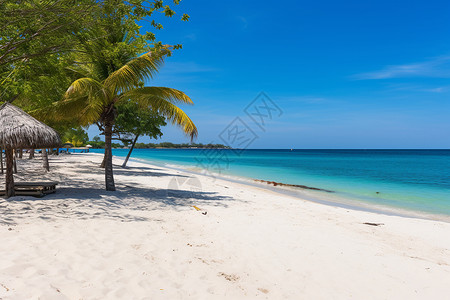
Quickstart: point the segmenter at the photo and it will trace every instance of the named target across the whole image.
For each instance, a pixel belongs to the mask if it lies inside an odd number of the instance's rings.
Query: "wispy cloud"
[[[288,96],[286,97],[278,97],[277,100],[287,103],[294,103],[315,104],[321,104],[330,102],[334,102],[334,99],[324,98],[326,97],[314,96]]]
[[[184,38],[191,41],[196,41],[197,39],[197,35],[195,33],[192,33],[185,35]]]
[[[172,61],[168,60],[165,65],[161,68],[159,73],[152,81],[151,85],[162,85],[167,84],[167,82],[185,83],[202,82],[206,82],[212,79],[216,73],[220,72],[220,69],[213,67],[205,65],[200,64],[192,61],[190,62],[180,62]]]
[[[397,78],[414,77],[423,77],[446,78],[450,78],[450,56],[444,56],[429,60],[424,62],[400,65],[390,65],[380,70],[371,72],[357,74],[351,77],[354,79],[360,80],[381,79]]]
[[[422,90],[426,92],[437,93],[442,93],[447,91],[449,89],[446,87],[439,87],[435,88],[424,89]]]
[[[177,74],[196,73],[213,72],[218,70],[218,69],[193,62],[167,62],[162,70],[164,73]]]
[[[247,29],[248,27],[248,22],[247,18],[246,18],[242,16],[237,16],[238,21],[239,20],[242,25],[242,29]]]
[[[444,93],[449,91],[450,90],[450,86],[428,86],[412,84],[403,83],[397,84],[399,83],[395,84],[388,84],[388,90],[391,91],[407,91],[416,92],[437,93]]]

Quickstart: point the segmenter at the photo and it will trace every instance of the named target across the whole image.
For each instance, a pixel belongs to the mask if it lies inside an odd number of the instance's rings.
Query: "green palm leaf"
[[[148,101],[144,99],[151,99],[147,96],[159,97],[157,98],[163,99],[172,103],[183,103],[193,105],[193,101],[183,92],[175,89],[164,87],[144,87],[140,88],[136,88],[123,94],[121,98],[138,98],[143,100],[141,101]]]
[[[104,84],[115,93],[119,94],[139,86],[141,83],[147,79],[151,79],[157,73],[159,68],[164,63],[164,54],[161,53],[157,54],[151,52],[144,54],[139,57],[132,60],[116,71],[111,74],[105,81]]]
[[[62,100],[51,104],[53,105],[31,112],[36,116],[44,120],[62,121],[67,120],[76,120],[82,126],[90,125],[98,121],[104,108],[112,98],[100,82],[90,78],[82,78],[74,81],[65,94]]]
[[[31,115],[37,118],[42,121],[62,121],[77,120],[81,125],[85,125],[80,123],[84,123],[79,116],[80,107],[84,107],[88,100],[88,96],[80,96],[76,97],[71,97],[70,99],[66,99],[62,101],[56,102],[50,105],[30,112]]]
[[[155,87],[157,88],[147,87],[132,90],[122,95],[119,99],[119,101],[125,101],[129,100],[134,101],[144,108],[150,108],[154,111],[167,118],[173,124],[180,126],[186,134],[190,136],[192,141],[198,134],[196,126],[183,110],[176,106],[173,102],[177,102],[192,103],[189,97],[180,91],[174,89]]]
[[[85,77],[86,78],[81,78],[73,82],[66,92],[64,96],[65,99],[70,98],[75,94],[83,94],[87,95],[98,92],[103,89],[103,87],[102,83],[101,83],[96,80],[91,78]]]

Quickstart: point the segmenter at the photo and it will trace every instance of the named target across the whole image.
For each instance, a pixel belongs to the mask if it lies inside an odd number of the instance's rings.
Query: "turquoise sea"
[[[345,200],[351,204],[400,209],[412,211],[450,216],[450,150],[283,150],[253,149],[240,152],[235,150],[187,149],[135,149],[131,158],[139,159],[158,164],[168,164],[197,169],[205,169],[210,172],[253,179],[259,179],[306,186],[333,191],[333,193],[317,192],[304,190],[311,195],[338,201]],[[113,155],[125,157],[128,149],[113,149]],[[96,149],[91,152],[104,152]]]

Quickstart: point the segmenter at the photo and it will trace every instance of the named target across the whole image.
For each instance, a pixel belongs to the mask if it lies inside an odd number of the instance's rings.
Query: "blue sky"
[[[219,136],[237,116],[258,136],[251,144],[249,148],[450,148],[450,1],[429,0],[425,1],[334,1],[216,1],[184,0],[177,8],[178,13],[188,13],[191,17],[189,22],[160,18],[165,28],[157,33],[157,38],[168,44],[182,43],[184,47],[167,60],[159,75],[149,85],[166,86],[182,90],[193,99],[195,107],[183,107],[197,125],[199,132],[198,142],[224,143]],[[265,92],[282,111],[281,115],[268,119],[262,131],[243,111],[261,92]],[[160,141],[187,142],[187,138],[176,128],[167,125]],[[89,129],[91,137],[97,132],[93,129]],[[148,137],[140,140],[148,143]]]

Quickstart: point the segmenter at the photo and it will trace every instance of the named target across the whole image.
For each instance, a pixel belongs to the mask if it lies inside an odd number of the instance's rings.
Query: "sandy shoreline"
[[[30,169],[24,176],[21,162],[16,180],[55,180],[60,182],[57,193],[41,198],[17,197],[8,201],[0,199],[0,299],[288,299],[397,299],[401,298],[416,299],[443,298],[450,294],[450,223],[400,217],[324,205],[299,199],[260,188],[133,161],[128,169],[115,168],[116,192],[104,192],[102,169],[98,168],[102,156],[91,154],[74,154],[50,158],[52,170],[49,174],[41,171],[40,160],[26,161]],[[380,226],[365,225],[366,222],[385,224]]]
[[[309,186],[280,183],[273,185],[274,181],[270,181],[233,175],[207,172],[197,167],[193,168],[172,163],[151,162],[144,159],[134,158],[130,158],[130,161],[134,161],[138,163],[159,167],[173,171],[181,171],[189,174],[194,177],[201,176],[207,176],[223,180],[227,182],[243,184],[250,187],[256,188],[260,188],[303,200],[308,200],[316,203],[339,207],[346,209],[383,214],[402,217],[441,221],[450,223],[450,216],[441,214],[405,209],[405,208],[382,205],[359,201],[355,199],[349,200],[345,196],[338,194],[334,191],[316,187]],[[124,159],[124,157],[115,157],[119,161]]]

